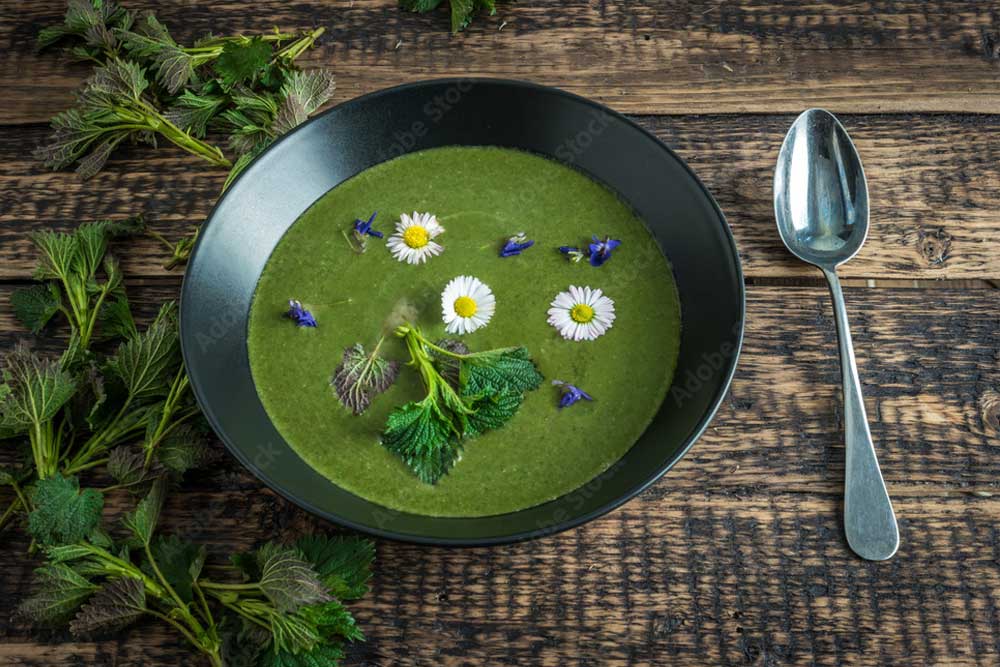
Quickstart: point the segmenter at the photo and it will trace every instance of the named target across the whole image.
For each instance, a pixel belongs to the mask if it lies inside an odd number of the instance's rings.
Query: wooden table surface
[[[349,665],[1000,665],[1000,130],[1000,76],[1000,5],[989,1],[907,0],[858,2],[530,0],[502,5],[496,18],[479,17],[466,34],[448,35],[446,14],[402,15],[393,0],[212,2],[126,1],[134,9],[153,8],[178,36],[325,25],[329,31],[308,60],[332,66],[338,78],[337,102],[397,83],[448,75],[516,77],[566,88],[631,115],[688,160],[720,202],[739,243],[748,289],[747,340],[731,392],[710,430],[665,478],[622,508],[579,529],[529,543],[486,549],[438,549],[379,541],[373,593],[354,608],[369,641],[351,651]],[[1,1],[0,28],[0,348],[29,336],[13,319],[6,294],[29,279],[33,261],[24,232],[42,228],[70,229],[80,221],[145,211],[154,229],[175,238],[204,219],[224,178],[172,148],[125,150],[92,182],[44,170],[30,156],[53,112],[68,105],[86,69],[31,50],[36,29],[60,18],[63,0]],[[771,201],[772,168],[784,133],[797,112],[814,105],[838,113],[858,145],[869,177],[873,225],[866,247],[842,272],[873,434],[900,521],[902,546],[887,563],[862,562],[848,551],[840,521],[843,462],[841,398],[831,306],[819,274],[786,255],[774,230]],[[168,504],[168,528],[205,543],[232,548],[325,525],[269,491],[227,456],[220,467],[192,477]],[[194,665],[177,637],[150,623],[112,641],[80,642],[59,634],[38,638],[8,619],[14,603],[27,592],[32,564],[23,560],[24,538],[4,535],[0,581],[0,665]],[[136,242],[125,262],[130,293],[145,313],[177,293],[181,276],[162,270],[163,249],[149,240]]]

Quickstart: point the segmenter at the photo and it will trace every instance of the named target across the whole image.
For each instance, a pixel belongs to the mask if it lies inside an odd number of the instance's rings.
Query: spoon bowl
[[[800,115],[787,133],[779,154],[774,186],[775,213],[779,232],[784,243],[792,253],[807,263],[830,269],[849,260],[860,250],[867,237],[869,222],[869,205],[867,184],[860,158],[846,130],[833,114],[821,109],[810,109]]]

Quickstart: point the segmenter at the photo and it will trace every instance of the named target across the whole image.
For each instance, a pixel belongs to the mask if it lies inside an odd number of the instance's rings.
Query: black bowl
[[[716,202],[684,162],[659,140],[623,116],[591,101],[554,89],[520,82],[484,78],[415,83],[371,94],[337,106],[285,136],[262,155],[230,186],[204,225],[184,281],[181,304],[181,332],[184,356],[195,394],[208,420],[233,454],[268,486],[311,512],[341,524],[384,537],[434,544],[479,545],[517,541],[570,528],[612,510],[649,486],[674,465],[706,428],[726,393],[734,371],[742,339],[745,306],[742,274],[735,242]],[[281,236],[311,204],[336,185],[366,169],[400,154],[448,145],[488,145],[526,150],[570,164],[613,189],[644,219],[673,265],[682,305],[682,340],[674,385],[652,424],[619,463],[580,489],[536,507],[497,516],[470,518],[438,518],[390,510],[338,488],[299,458],[273,426],[258,397],[250,371],[246,341],[248,316],[258,278]]]

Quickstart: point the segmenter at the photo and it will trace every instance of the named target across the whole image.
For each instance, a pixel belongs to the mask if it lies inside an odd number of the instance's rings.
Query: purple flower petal
[[[318,327],[317,322],[312,314],[302,306],[301,302],[297,300],[289,300],[289,309],[284,315],[293,320],[298,327]]]

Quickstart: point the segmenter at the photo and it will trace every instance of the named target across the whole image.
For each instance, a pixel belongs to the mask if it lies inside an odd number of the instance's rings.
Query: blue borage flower
[[[499,255],[501,258],[520,255],[522,251],[534,245],[534,241],[527,239],[525,232],[521,232],[509,238],[501,249]]]
[[[572,246],[563,246],[559,247],[559,251],[568,257],[568,259],[574,262],[580,262],[585,258],[589,258],[589,263],[595,267],[601,267],[611,256],[612,251],[621,245],[621,241],[606,236],[602,242],[597,235],[592,235],[592,242],[584,249]]]
[[[297,326],[302,327],[318,327],[317,322],[313,315],[307,310],[303,306],[300,301],[293,299],[289,301],[289,309],[284,315],[294,321]]]
[[[597,267],[603,265],[611,256],[612,251],[621,245],[621,241],[606,236],[602,242],[595,234],[592,237],[593,242],[588,246],[590,265]]]
[[[371,236],[379,239],[383,238],[383,232],[371,229],[377,214],[376,210],[367,221],[356,219],[354,223],[354,232],[359,241],[363,241],[365,236]]]
[[[560,409],[571,406],[581,400],[593,401],[594,399],[584,391],[574,385],[558,380],[553,380],[552,384],[561,388],[562,394],[559,404]]]
[[[377,215],[377,211],[372,214],[368,220],[356,219],[353,224],[353,231],[351,235],[344,233],[345,238],[352,249],[359,254],[364,253],[367,249],[367,237],[371,237],[380,239],[383,238],[383,233],[372,228],[375,219]]]

